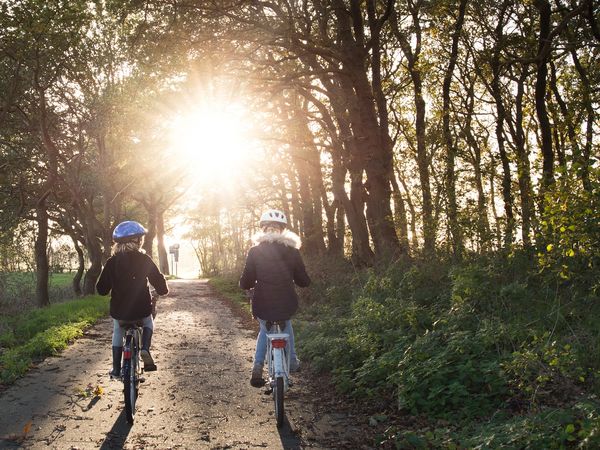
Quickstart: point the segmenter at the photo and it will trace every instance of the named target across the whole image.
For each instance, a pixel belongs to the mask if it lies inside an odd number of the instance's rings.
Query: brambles
[[[310,297],[322,299],[302,309],[297,332],[301,357],[309,361],[314,369],[330,372],[339,390],[374,405],[389,405],[389,398],[395,398],[390,415],[401,415],[403,423],[411,418],[423,418],[429,425],[412,429],[400,427],[391,421],[383,440],[400,448],[453,448],[470,448],[488,441],[491,449],[503,446],[560,448],[560,444],[594,442],[598,433],[598,406],[593,396],[596,374],[600,368],[598,352],[600,305],[578,295],[578,289],[557,289],[551,274],[540,271],[528,253],[514,252],[506,257],[480,258],[461,265],[439,263],[404,266],[400,264],[367,271],[366,275],[354,277],[351,288],[330,283],[327,288],[335,297],[330,304],[321,286],[311,287]]]

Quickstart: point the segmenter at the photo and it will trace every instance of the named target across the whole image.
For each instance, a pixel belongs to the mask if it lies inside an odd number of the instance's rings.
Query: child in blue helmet
[[[168,291],[166,280],[150,257],[141,250],[143,238],[147,231],[142,225],[134,221],[125,221],[116,226],[113,232],[114,245],[112,255],[106,262],[96,286],[99,295],[107,295],[111,292],[110,309],[110,314],[113,319],[112,354],[113,360],[113,367],[110,375],[117,378],[120,374],[123,348],[124,325],[129,322],[141,321],[143,325],[142,344],[141,356],[144,363],[144,371],[151,371],[156,370],[156,366],[150,354],[150,348],[153,331],[152,302],[148,284],[149,282],[159,295],[166,295]]]
[[[299,250],[300,240],[297,235],[286,229],[287,220],[283,212],[276,210],[268,210],[261,216],[260,223],[262,232],[254,238],[256,245],[249,250],[244,269],[239,282],[240,287],[244,289],[254,289],[252,301],[252,313],[259,320],[260,330],[257,338],[255,355],[250,384],[256,388],[265,384],[262,375],[267,348],[266,323],[276,321],[285,321],[284,333],[290,334],[290,371],[298,370],[300,363],[296,355],[293,329],[290,319],[298,309],[298,298],[294,285],[307,288],[311,281],[307,273]]]

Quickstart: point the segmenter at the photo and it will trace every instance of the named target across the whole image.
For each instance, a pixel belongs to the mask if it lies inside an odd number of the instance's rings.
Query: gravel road
[[[303,372],[295,376],[296,383],[286,399],[287,422],[280,430],[276,427],[271,396],[248,385],[256,332],[245,325],[204,281],[179,280],[170,282],[170,295],[160,299],[153,344],[153,354],[159,371],[146,374],[146,382],[141,385],[135,424],[131,427],[125,422],[122,383],[109,380],[111,323],[107,318],[98,323],[59,356],[46,359],[26,376],[0,394],[0,448],[105,449],[201,449],[235,449],[366,448],[360,417],[341,409],[337,412],[327,411],[327,401],[320,401]]]

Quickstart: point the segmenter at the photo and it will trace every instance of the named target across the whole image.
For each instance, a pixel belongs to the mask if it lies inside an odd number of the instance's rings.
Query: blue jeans
[[[126,321],[121,321],[113,318],[113,324],[112,347],[122,347],[125,334],[125,329],[122,325],[128,322]],[[142,318],[143,327],[153,330],[153,319],[152,315]]]
[[[266,359],[267,345],[267,336],[266,321],[261,319],[257,319],[260,327],[256,343],[256,348],[254,360],[255,365],[259,364],[263,365]],[[292,324],[290,320],[285,321],[285,327],[281,332],[289,334],[288,344],[290,351],[290,360],[293,360],[297,358],[295,348],[294,334]]]

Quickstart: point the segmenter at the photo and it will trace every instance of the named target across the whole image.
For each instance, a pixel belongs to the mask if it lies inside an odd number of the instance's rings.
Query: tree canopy
[[[598,264],[599,168],[599,8],[594,1],[543,1],[352,0],[246,1],[67,1],[7,0],[0,7],[0,241],[3,271],[14,267],[14,238],[34,228],[39,305],[47,304],[48,234],[67,236],[88,260],[82,291],[90,294],[111,247],[111,229],[122,219],[138,219],[149,227],[148,253],[156,237],[161,268],[168,272],[164,236],[177,217],[184,220],[205,274],[238,268],[263,208],[274,207],[286,212],[291,228],[302,236],[306,255],[347,258],[360,267],[391,258],[462,260],[474,255],[525,249],[548,269],[565,278]]]

